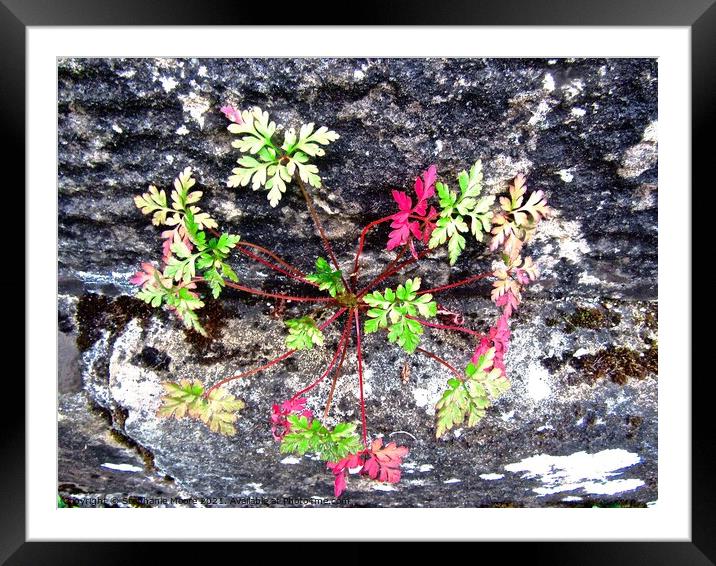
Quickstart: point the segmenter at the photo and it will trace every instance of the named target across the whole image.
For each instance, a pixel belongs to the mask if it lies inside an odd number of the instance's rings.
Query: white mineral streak
[[[517,473],[522,472],[521,477],[525,479],[539,479],[543,485],[532,489],[541,496],[562,492],[580,490],[589,494],[614,494],[633,490],[645,484],[641,479],[616,479],[625,469],[638,463],[640,459],[638,455],[622,449],[608,449],[592,454],[583,451],[566,456],[553,456],[545,454],[539,454],[505,466],[506,471]]]
[[[120,464],[107,463],[103,463],[100,467],[107,468],[113,470],[127,472],[140,472],[144,470],[140,467],[124,463]]]

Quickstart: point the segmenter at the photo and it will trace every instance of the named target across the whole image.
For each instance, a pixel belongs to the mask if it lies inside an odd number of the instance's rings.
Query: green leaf
[[[327,145],[340,137],[337,133],[329,130],[325,127],[321,127],[314,131],[315,125],[312,123],[302,125],[297,136],[293,129],[288,129],[282,148],[290,155],[297,151],[300,151],[309,156],[322,156],[326,153],[319,145]]]
[[[190,409],[190,415],[195,416],[208,425],[210,430],[226,436],[233,436],[237,433],[234,424],[238,417],[237,413],[245,407],[245,403],[237,399],[220,387],[211,391],[201,406],[192,412]]]
[[[209,393],[208,398],[204,397],[204,386],[198,379],[191,380],[185,379],[177,383],[169,382],[163,384],[166,394],[161,398],[162,403],[156,414],[161,417],[172,417],[180,419],[186,416],[200,420],[209,426],[210,430],[224,435],[233,436],[236,432],[233,424],[237,418],[237,412],[244,408],[245,404],[221,388],[214,389]]]
[[[322,332],[317,326],[314,320],[310,316],[306,316],[299,318],[286,320],[285,323],[289,331],[289,335],[286,339],[286,345],[291,349],[300,350],[311,349],[316,345],[322,345],[324,342],[324,337]]]
[[[309,157],[323,156],[325,152],[322,147],[336,140],[340,136],[324,127],[316,129],[313,123],[301,125],[298,135],[293,129],[286,130],[280,151],[273,141],[273,137],[279,127],[270,120],[268,114],[259,108],[254,108],[241,113],[243,124],[232,123],[228,127],[229,131],[241,137],[232,142],[232,146],[245,154],[238,159],[239,168],[234,168],[228,180],[228,187],[247,186],[250,182],[254,190],[264,187],[268,192],[267,197],[272,208],[277,206],[296,172],[303,182],[317,188],[322,184],[318,169],[314,164],[309,163]]]
[[[156,414],[161,417],[174,417],[179,419],[200,408],[203,402],[202,397],[204,391],[202,383],[198,380],[192,380],[184,379],[177,383],[167,382],[162,384],[166,393],[161,399],[162,403]]]
[[[378,291],[366,294],[362,300],[371,307],[366,313],[367,317],[364,323],[364,330],[366,334],[375,332],[381,328],[388,328],[388,340],[392,343],[396,343],[408,353],[413,353],[419,345],[420,337],[424,331],[423,327],[420,322],[407,317],[419,314],[426,318],[431,318],[437,315],[437,303],[432,300],[432,294],[417,295],[421,285],[421,279],[417,277],[412,279],[407,279],[404,284],[399,285],[395,292],[389,288],[382,293]]]
[[[328,290],[329,294],[334,297],[345,292],[345,288],[342,281],[342,274],[340,270],[333,270],[326,259],[319,257],[316,261],[316,271],[306,276],[306,279],[319,285],[319,290]]]
[[[316,419],[309,421],[307,417],[296,415],[289,415],[287,419],[290,425],[290,432],[284,436],[279,450],[283,453],[292,453],[303,455],[310,452],[314,453],[321,459],[327,461],[337,461],[350,454],[357,452],[362,449],[362,444],[356,430],[356,425],[352,423],[338,423],[332,431]]]
[[[134,198],[134,202],[143,214],[153,214],[152,219],[152,224],[157,225],[165,224],[167,219],[167,213],[173,211],[168,207],[166,194],[164,190],[159,190],[154,185],[150,185],[148,192]]]
[[[494,346],[479,356],[477,360],[468,364],[465,370],[466,379],[463,381],[453,378],[448,381],[448,387],[436,405],[437,413],[437,423],[436,436],[440,437],[448,430],[467,421],[467,426],[471,427],[478,423],[485,415],[492,402],[507,391],[511,385],[500,369],[493,366],[495,354]]]
[[[252,181],[252,190],[257,190],[266,184],[267,178],[267,173],[270,163],[262,163],[249,156],[243,156],[238,160],[238,164],[242,167],[232,169],[233,175],[229,177],[227,186],[231,188],[242,186],[246,186]]]
[[[448,244],[449,260],[450,265],[454,265],[462,251],[464,250],[465,246],[465,238],[456,231],[450,238],[450,240]]]
[[[493,213],[489,211],[496,197],[490,195],[478,198],[482,190],[482,163],[478,160],[471,168],[469,172],[463,171],[458,174],[458,182],[460,189],[459,195],[449,190],[446,185],[437,182],[436,187],[440,200],[440,217],[428,243],[430,250],[448,241],[449,263],[454,265],[466,246],[466,239],[459,233],[467,232],[468,228],[463,217],[471,219],[470,231],[477,241],[482,241],[485,234],[491,230],[491,220]]]

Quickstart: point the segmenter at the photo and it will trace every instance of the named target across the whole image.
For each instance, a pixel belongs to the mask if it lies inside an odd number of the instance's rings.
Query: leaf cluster
[[[419,344],[420,337],[423,333],[423,328],[420,322],[409,317],[420,315],[425,318],[430,318],[435,316],[437,312],[437,303],[432,300],[432,295],[428,293],[420,295],[416,294],[421,284],[421,278],[408,279],[394,291],[388,287],[383,293],[375,291],[366,295],[362,299],[371,307],[367,312],[367,318],[364,325],[365,334],[376,332],[381,328],[388,328],[388,340],[392,343],[396,343],[409,353],[413,353]]]
[[[431,249],[448,242],[449,261],[452,266],[465,248],[466,240],[462,234],[470,232],[477,241],[483,241],[483,234],[490,232],[493,213],[489,210],[496,198],[492,195],[480,196],[482,189],[482,164],[480,159],[471,167],[469,173],[463,170],[458,176],[458,181],[460,192],[451,191],[447,185],[440,182],[435,184],[441,210],[435,228],[432,232],[428,245]],[[470,225],[466,224],[469,219]]]
[[[437,413],[437,420],[436,437],[440,437],[448,430],[467,421],[468,428],[474,426],[485,416],[485,412],[492,402],[509,389],[510,385],[502,370],[494,366],[495,350],[494,346],[478,357],[475,362],[470,362],[466,367],[464,379],[451,378],[447,383],[448,387],[436,405]]]
[[[312,282],[318,284],[320,290],[327,290],[332,298],[345,292],[345,287],[342,280],[342,273],[339,269],[334,271],[326,259],[319,257],[316,261],[316,271],[306,276],[307,280]]]
[[[315,453],[320,459],[331,462],[338,461],[350,454],[357,452],[363,447],[356,431],[356,423],[339,423],[332,430],[323,425],[318,419],[311,419],[305,416],[291,414],[286,418],[290,424],[290,432],[283,437],[280,448],[281,453],[292,453],[303,455],[309,452]]]
[[[518,173],[509,189],[509,197],[500,197],[501,212],[493,218],[492,239],[490,247],[493,251],[502,246],[509,258],[514,259],[518,257],[524,244],[530,240],[536,230],[538,223],[552,213],[552,209],[548,207],[543,191],[539,190],[531,193],[526,201],[524,199],[526,191],[526,179],[524,175]]]
[[[168,306],[178,314],[186,326],[206,335],[194,311],[204,306],[197,293],[191,290],[196,288],[193,279],[199,275],[203,276],[211,289],[214,298],[218,298],[227,279],[236,282],[239,278],[226,261],[230,252],[240,240],[239,236],[226,233],[221,234],[217,237],[208,237],[206,231],[217,227],[217,223],[196,205],[202,195],[202,191],[190,191],[195,184],[191,169],[186,167],[174,181],[174,189],[171,194],[172,206],[168,208],[165,193],[151,186],[149,192],[135,198],[135,202],[144,214],[153,214],[152,221],[155,225],[162,224],[175,227],[163,234],[167,239],[165,243],[164,268],[161,273],[148,263],[132,278],[132,282],[143,286],[136,296],[155,307]]]
[[[300,318],[286,320],[285,324],[288,328],[289,334],[286,339],[286,344],[290,349],[299,350],[304,350],[311,349],[316,345],[322,345],[324,342],[324,337],[322,332],[316,324],[315,320],[309,316],[305,316]]]
[[[339,135],[325,127],[315,128],[315,123],[303,124],[297,133],[292,127],[286,130],[281,145],[273,139],[280,126],[271,121],[267,112],[255,108],[241,112],[241,122],[229,124],[228,131],[241,137],[232,142],[232,146],[245,154],[237,160],[239,167],[233,169],[228,181],[228,187],[247,186],[250,182],[254,191],[263,188],[269,191],[267,197],[272,208],[277,206],[295,173],[305,183],[317,188],[321,186],[321,180],[317,166],[309,162],[310,158],[323,156],[325,152],[322,147],[338,139]]]
[[[148,192],[134,198],[135,205],[146,215],[152,213],[152,224],[156,225],[179,226],[185,226],[185,218],[187,213],[191,213],[194,222],[200,229],[217,227],[216,221],[207,213],[202,211],[196,204],[204,193],[200,191],[189,191],[195,184],[191,168],[187,167],[178,175],[173,184],[174,188],[170,194],[171,206],[169,205],[165,191],[157,189],[155,185],[150,185]]]
[[[228,436],[236,435],[234,424],[238,417],[238,412],[245,407],[245,403],[221,388],[215,389],[210,392],[208,397],[204,396],[204,385],[198,380],[191,380],[185,379],[177,383],[169,382],[163,384],[166,393],[162,398],[162,404],[158,410],[157,415],[161,417],[173,417],[179,419],[187,417],[203,421],[213,432]]]

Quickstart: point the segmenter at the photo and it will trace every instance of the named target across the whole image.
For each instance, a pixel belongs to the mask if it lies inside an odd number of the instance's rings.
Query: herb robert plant
[[[228,130],[237,137],[232,144],[241,154],[227,185],[267,191],[268,203],[274,208],[288,189],[294,187],[303,195],[327,256],[317,258],[311,272],[293,265],[265,247],[218,229],[218,222],[198,205],[202,196],[189,167],[178,174],[170,193],[151,185],[147,192],[135,198],[136,206],[161,228],[162,254],[158,263],[144,263],[130,281],[141,288],[137,296],[153,306],[169,308],[189,328],[205,335],[199,316],[204,286],[215,299],[228,290],[311,305],[311,313],[286,322],[286,351],[268,362],[207,385],[198,378],[166,383],[159,416],[200,419],[216,434],[235,435],[235,423],[244,403],[229,392],[231,382],[270,368],[301,351],[325,346],[324,330],[335,323],[343,326],[331,360],[322,373],[287,400],[273,404],[270,416],[272,431],[282,453],[316,454],[333,474],[336,497],[345,490],[348,469],[378,481],[395,483],[400,480],[400,465],[408,449],[369,434],[364,398],[362,335],[385,332],[388,342],[412,354],[417,352],[441,363],[449,377],[436,407],[436,437],[457,426],[475,426],[485,417],[490,406],[510,387],[504,358],[509,347],[511,317],[522,301],[522,289],[537,278],[535,263],[523,251],[542,221],[552,213],[541,190],[528,192],[525,176],[518,174],[496,204],[496,195],[483,193],[483,168],[479,160],[457,176],[454,188],[439,180],[435,164],[416,177],[412,193],[393,189],[392,198],[398,210],[368,223],[359,234],[356,255],[350,266],[340,265],[313,204],[311,190],[325,189],[315,162],[339,136],[328,128],[307,124],[283,130],[259,107],[242,111],[226,105],[221,110],[230,122]],[[445,245],[450,266],[455,265],[468,245],[485,244],[502,259],[499,268],[432,288],[416,276],[381,290],[376,288]],[[459,320],[447,324],[437,317],[439,307],[436,297],[447,291],[484,279],[492,280],[492,298],[499,312],[494,325],[482,333]],[[333,394],[351,342],[356,350],[361,423],[325,424],[330,413]],[[273,270],[288,279],[315,287],[313,296],[268,292],[242,285],[231,265],[232,255],[238,254]],[[475,340],[474,350],[454,365],[420,345],[426,330],[465,333]],[[360,279],[361,257],[369,232],[385,224],[390,225],[386,248],[396,255],[380,274],[368,281]],[[307,408],[307,394],[329,377],[333,381],[320,418]]]

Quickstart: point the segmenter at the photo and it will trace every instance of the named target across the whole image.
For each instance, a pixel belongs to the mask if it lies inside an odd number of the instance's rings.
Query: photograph
[[[57,508],[627,508],[656,506],[659,496],[658,238],[659,60],[655,57],[557,58],[469,57],[57,57]]]

